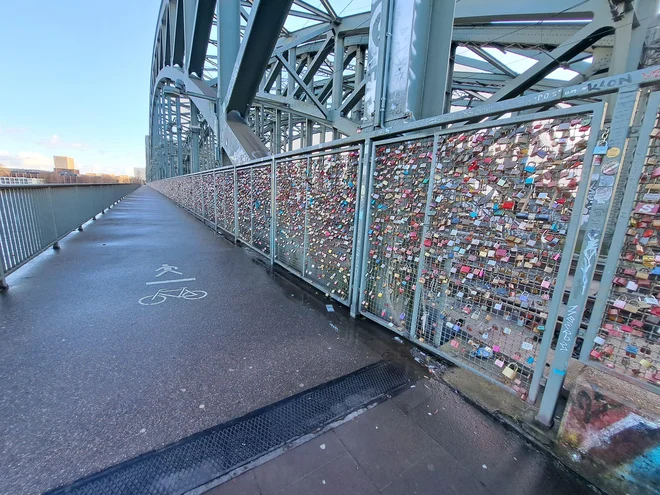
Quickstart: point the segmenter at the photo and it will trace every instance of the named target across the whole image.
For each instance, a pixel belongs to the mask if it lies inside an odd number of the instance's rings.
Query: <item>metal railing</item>
[[[98,214],[138,188],[138,184],[97,184],[75,185],[0,185],[0,288],[6,288],[5,277],[29,261]]]
[[[584,310],[595,302],[588,292],[613,199],[618,167],[634,150],[626,132],[643,88],[656,80],[652,68],[583,85],[537,94],[369,133],[208,172],[213,180],[195,175],[156,181],[150,185],[209,224],[241,241],[350,308],[352,316],[359,314],[535,403],[550,356],[556,376],[565,373],[575,347]],[[595,95],[618,92],[611,125],[603,126],[604,104],[596,103],[496,120],[491,118],[582,94]],[[603,327],[598,325],[611,285],[603,282],[584,342],[582,358],[603,340]],[[629,368],[633,381],[642,372],[645,384],[657,380],[658,358],[652,350]],[[555,410],[552,393],[542,407],[543,417]],[[657,148],[651,148],[649,166],[657,167]],[[638,270],[640,279],[657,274],[647,267]],[[660,194],[644,195],[644,201],[660,201]],[[611,245],[618,257],[621,233]],[[259,173],[260,194],[256,194],[255,177]],[[270,250],[264,237],[270,228]],[[194,188],[188,186],[194,182],[208,185]],[[648,235],[648,226],[635,234]],[[660,324],[646,333],[654,336]],[[597,348],[591,359],[604,354]],[[638,328],[634,336],[646,338]],[[618,346],[610,342],[618,359]],[[642,354],[650,347],[638,345]],[[489,116],[491,120],[470,125]],[[260,225],[259,243],[254,242]]]

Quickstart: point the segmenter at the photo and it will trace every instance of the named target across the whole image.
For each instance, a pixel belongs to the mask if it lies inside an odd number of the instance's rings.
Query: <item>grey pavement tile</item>
[[[426,433],[406,417],[396,405],[388,401],[359,416],[352,421],[343,425],[336,429],[337,435],[352,455],[380,490],[398,475],[410,467],[436,444]]]
[[[261,495],[259,488],[253,475],[253,471],[249,471],[214,488],[204,494],[205,495]]]
[[[348,452],[332,430],[318,437],[285,453],[252,470],[263,495],[274,493],[302,478],[313,471],[318,469],[340,456]]]
[[[344,454],[298,481],[280,490],[277,495],[374,495],[380,493],[366,474],[349,454]]]
[[[430,397],[430,391],[424,387],[424,382],[427,380],[420,380],[413,384],[414,388],[410,388],[393,398],[393,402],[406,414],[411,410],[428,401]]]
[[[591,493],[590,489],[558,467],[549,457],[532,448],[515,433],[508,430],[501,424],[464,401],[461,397],[442,384],[434,383],[428,401],[409,411],[408,417],[432,437],[441,446],[475,479],[483,483],[492,492],[524,495],[530,493]]]
[[[426,455],[397,477],[380,492],[386,495],[461,495],[465,494],[474,495],[485,495],[490,493],[480,482],[476,480],[452,457],[441,447],[437,446],[428,451]]]

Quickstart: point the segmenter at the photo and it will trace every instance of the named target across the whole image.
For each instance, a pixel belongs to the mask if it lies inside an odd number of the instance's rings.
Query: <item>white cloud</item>
[[[29,169],[52,170],[53,168],[53,158],[37,152],[19,152],[15,154],[10,153],[4,150],[0,150],[0,164],[10,168],[24,168]]]

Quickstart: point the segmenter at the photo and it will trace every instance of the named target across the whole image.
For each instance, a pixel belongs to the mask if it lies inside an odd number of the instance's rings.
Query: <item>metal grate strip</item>
[[[404,385],[408,381],[403,372],[389,363],[381,361],[350,374],[296,395],[223,424],[191,436],[158,451],[148,453],[77,481],[71,485],[50,491],[46,495],[72,494],[79,495],[171,495],[184,493],[223,475],[295,439],[318,430]]]

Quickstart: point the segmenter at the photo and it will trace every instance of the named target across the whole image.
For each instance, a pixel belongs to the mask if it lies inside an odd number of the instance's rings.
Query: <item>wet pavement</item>
[[[571,494],[580,495],[595,494],[593,490],[546,455],[535,450],[518,436],[465,402],[461,397],[440,381],[420,379],[414,386],[393,399],[379,405],[354,419],[247,472],[208,491],[206,495],[253,495],[362,494],[412,495],[495,494],[520,495],[544,494],[555,495]]]
[[[341,329],[342,314],[325,312],[325,306],[301,300],[301,290],[280,277],[272,277],[263,266],[154,191],[144,186],[80,232],[64,240],[60,251],[50,251],[8,278],[11,289],[0,297],[0,494],[36,494],[154,449],[355,370],[380,359],[386,349],[367,341],[377,339]]]

